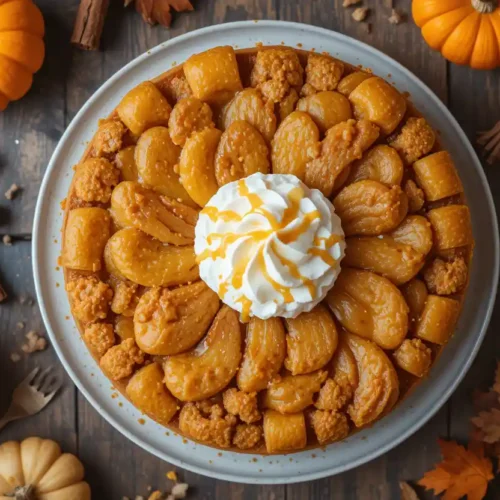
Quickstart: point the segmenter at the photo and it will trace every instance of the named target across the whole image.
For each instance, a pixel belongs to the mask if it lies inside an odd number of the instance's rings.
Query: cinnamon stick
[[[97,50],[99,47],[100,40],[103,29],[104,21],[109,5],[109,0],[81,0],[75,22],[73,33],[71,39],[72,44],[84,50]]]

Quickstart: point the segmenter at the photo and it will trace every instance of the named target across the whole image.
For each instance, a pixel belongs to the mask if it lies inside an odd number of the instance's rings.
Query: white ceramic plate
[[[398,63],[370,47],[340,34],[314,27],[292,23],[269,21],[249,21],[213,26],[184,35],[162,44],[131,62],[106,82],[82,108],[65,132],[51,160],[43,181],[35,213],[33,244],[33,260],[35,283],[42,314],[53,345],[66,369],[79,389],[103,417],[133,442],[170,463],[203,474],[222,479],[250,483],[290,483],[320,478],[345,471],[373,459],[394,447],[421,427],[445,402],[465,374],[478,350],[490,319],[498,278],[498,230],[491,194],[481,166],[465,135],[441,101],[418,79]],[[223,452],[190,442],[184,443],[182,437],[166,434],[166,429],[148,419],[145,425],[138,424],[141,413],[121,397],[112,400],[110,385],[87,351],[72,321],[64,318],[71,314],[63,286],[56,287],[56,282],[63,283],[62,271],[56,271],[60,246],[53,241],[60,238],[62,215],[59,203],[66,196],[73,172],[71,167],[78,162],[84,151],[86,141],[92,138],[99,119],[108,115],[128,90],[144,80],[153,78],[193,54],[218,45],[233,44],[240,48],[253,46],[258,42],[275,45],[284,44],[294,46],[300,42],[304,48],[328,52],[355,65],[360,64],[376,69],[381,76],[390,74],[399,89],[410,93],[415,104],[437,130],[441,130],[443,144],[452,154],[465,187],[471,210],[476,246],[469,290],[457,331],[429,376],[396,410],[372,427],[330,446],[324,451],[307,451],[286,456],[263,457],[229,452]]]

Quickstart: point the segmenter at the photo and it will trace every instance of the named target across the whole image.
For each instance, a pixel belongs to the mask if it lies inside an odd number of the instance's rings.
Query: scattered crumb
[[[148,500],[161,500],[163,496],[161,492],[159,490],[155,490],[157,491],[152,492],[150,496],[149,495]]]
[[[389,23],[396,25],[400,24],[403,20],[403,16],[395,9],[392,9],[392,11],[391,15],[388,19]]]
[[[175,483],[178,479],[177,473],[175,471],[171,470],[172,471],[167,472],[166,477],[172,481],[175,481]]]
[[[10,235],[7,234],[3,236],[2,240],[4,245],[7,246],[12,246],[12,239]]]
[[[189,487],[187,483],[178,483],[173,486],[173,487],[171,491],[171,495],[172,495],[174,499],[181,499],[186,498],[187,491]]]
[[[20,187],[16,184],[12,184],[9,189],[5,192],[5,197],[7,200],[11,200],[15,197],[15,193],[20,190]]]
[[[21,321],[16,324],[16,328],[19,330],[21,330],[25,327],[25,323]]]
[[[362,1],[360,0],[344,0],[342,6],[345,8],[358,4]]]
[[[129,497],[122,497],[122,499],[120,500],[130,500]]]
[[[39,335],[38,333],[32,330],[25,335],[27,342],[22,345],[21,348],[24,353],[29,354],[33,353],[37,351],[44,351],[47,347],[47,341],[44,337]]]
[[[370,10],[368,7],[359,7],[354,10],[352,14],[352,18],[357,22],[361,22],[365,20],[369,14]]]
[[[24,294],[19,296],[18,300],[21,305],[26,304],[30,306],[34,306],[35,304],[35,303],[34,299]]]
[[[10,356],[11,361],[15,363],[19,362],[21,360],[21,356],[17,353],[12,353]]]

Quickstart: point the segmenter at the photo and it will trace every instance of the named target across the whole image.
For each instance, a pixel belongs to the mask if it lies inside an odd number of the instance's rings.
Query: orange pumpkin
[[[493,69],[500,66],[500,7],[499,0],[413,0],[412,7],[413,18],[422,31],[422,35],[430,47],[441,52],[446,59],[458,64],[467,65],[477,69]]]
[[[10,101],[19,99],[25,95],[32,85],[33,73],[39,70],[44,60],[45,50],[43,39],[44,33],[44,22],[42,14],[36,5],[30,0],[0,0],[0,110],[4,110]]]

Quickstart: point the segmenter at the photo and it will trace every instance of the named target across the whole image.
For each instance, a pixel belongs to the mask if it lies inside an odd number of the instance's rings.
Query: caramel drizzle
[[[293,188],[288,195],[289,205],[284,211],[281,222],[265,209],[263,201],[258,194],[250,192],[246,183],[243,179],[238,182],[238,194],[248,200],[251,208],[247,213],[241,215],[234,211],[228,210],[219,211],[216,207],[205,207],[201,213],[206,215],[214,222],[221,219],[225,222],[239,222],[250,213],[257,213],[265,217],[270,226],[269,230],[256,230],[245,234],[233,233],[222,234],[214,233],[207,236],[207,242],[210,246],[215,240],[220,240],[220,245],[215,249],[206,249],[197,258],[198,264],[209,257],[214,261],[218,258],[225,258],[229,246],[241,238],[248,238],[255,243],[262,242],[274,233],[283,244],[290,244],[298,240],[307,230],[313,221],[318,219],[322,216],[318,210],[304,214],[303,219],[297,227],[285,230],[287,226],[297,218],[300,211],[300,205],[305,193],[301,187]],[[324,248],[311,248],[308,252],[311,255],[318,256],[326,263],[331,266],[335,266],[336,260],[327,252],[331,247],[340,241],[340,236],[332,235],[327,238],[314,237],[314,246],[320,247],[324,244]],[[289,287],[284,286],[274,280],[268,273],[262,248],[259,248],[256,258],[259,269],[266,279],[277,292],[281,294],[285,303],[293,302],[294,298]],[[273,241],[271,245],[275,254],[283,266],[288,268],[292,277],[301,281],[307,287],[312,299],[316,292],[316,287],[312,281],[301,274],[297,265],[280,254]],[[242,287],[244,274],[251,257],[247,255],[239,260],[232,273],[231,286],[237,290]],[[235,301],[242,304],[242,318],[245,322],[249,320],[252,301],[243,294]],[[219,287],[218,296],[222,297],[228,292],[228,281],[223,281]]]

